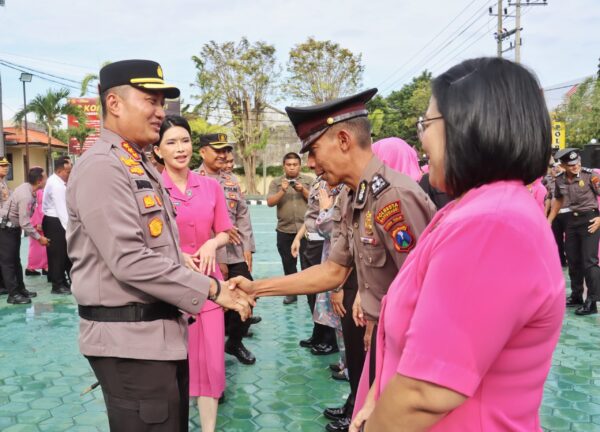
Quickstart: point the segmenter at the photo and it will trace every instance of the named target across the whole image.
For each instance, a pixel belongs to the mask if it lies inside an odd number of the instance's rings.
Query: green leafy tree
[[[55,131],[59,129],[62,118],[68,115],[74,115],[80,124],[85,124],[86,121],[84,112],[81,108],[70,104],[68,100],[69,93],[69,89],[63,89],[56,91],[50,89],[43,95],[38,95],[32,100],[21,110],[16,113],[13,121],[20,126],[28,113],[34,113],[37,123],[41,124],[45,127],[48,137],[47,167],[50,171],[51,165],[51,140],[54,135]]]
[[[290,50],[287,66],[288,76],[283,86],[283,91],[300,101],[316,104],[355,93],[361,84],[364,68],[360,54],[356,54],[332,41],[319,41],[310,36],[307,41],[297,45]]]
[[[203,46],[199,55],[192,57],[198,71],[196,77],[195,86],[200,94],[196,97],[199,102],[194,109],[195,113],[205,118],[217,112],[228,111],[231,116],[231,132],[237,143],[236,150],[243,163],[247,190],[249,194],[257,193],[255,171],[258,157],[257,152],[265,147],[263,118],[267,102],[274,92],[279,72],[277,66],[275,56],[275,47],[264,42],[250,43],[245,37],[238,42],[219,43],[212,41]]]
[[[83,145],[84,147],[85,142],[90,135],[95,132],[95,129],[88,127],[86,123],[81,123],[76,127],[72,127],[67,129],[67,133],[70,139],[76,139],[79,146],[79,154],[83,149]]]
[[[99,79],[99,78],[98,74],[92,73],[85,75],[83,79],[82,80],[81,85],[80,96],[84,96],[88,93],[89,89],[89,87],[92,83],[96,83]],[[111,63],[110,61],[106,61],[102,63],[101,67],[103,67]]]
[[[567,146],[581,147],[590,142],[592,138],[600,139],[600,79],[589,78],[580,84],[574,94],[566,97],[562,105],[557,108],[554,117],[556,121],[565,121]]]

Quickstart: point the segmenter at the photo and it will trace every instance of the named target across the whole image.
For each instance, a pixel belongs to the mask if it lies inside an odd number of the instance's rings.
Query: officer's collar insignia
[[[154,199],[151,195],[145,195],[143,199],[144,207],[146,208],[150,208],[156,206],[156,202]]]
[[[145,189],[153,189],[152,186],[152,184],[147,180],[135,180],[136,185],[138,189],[138,190]]]
[[[126,158],[122,156],[121,155],[120,159],[127,167],[131,167],[140,165],[141,164],[137,161],[131,158]]]
[[[121,143],[122,148],[128,153],[129,153],[131,157],[137,161],[141,160],[141,158],[139,154],[129,143],[125,141]]]
[[[362,204],[365,202],[367,194],[367,189],[368,183],[365,179],[359,184],[358,191],[356,201],[357,204]]]
[[[149,230],[152,237],[157,237],[161,235],[163,227],[163,223],[161,219],[158,217],[153,217],[148,224]]]
[[[377,174],[372,178],[371,185],[371,189],[374,196],[377,196],[391,184],[384,178],[379,174]]]
[[[144,170],[141,166],[133,166],[135,167],[131,167],[129,170],[132,174],[141,175],[142,175],[146,172]]]

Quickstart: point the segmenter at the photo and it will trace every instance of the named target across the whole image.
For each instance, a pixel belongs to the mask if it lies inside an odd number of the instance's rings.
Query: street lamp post
[[[25,169],[26,177],[29,170],[30,156],[29,151],[28,128],[27,115],[26,113],[24,117],[25,131]],[[26,99],[26,83],[32,81],[33,74],[27,73],[21,73],[20,80],[23,84],[23,90],[24,110],[27,106]]]

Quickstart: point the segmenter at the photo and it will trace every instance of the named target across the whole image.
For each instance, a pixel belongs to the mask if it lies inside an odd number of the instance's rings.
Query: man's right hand
[[[215,301],[219,305],[226,309],[237,311],[243,322],[250,317],[252,313],[251,307],[256,305],[253,297],[237,287],[233,288],[230,282],[225,281],[221,281],[222,289]]]
[[[286,193],[289,186],[289,181],[287,179],[283,179],[282,181],[281,188]]]
[[[45,246],[49,245],[50,241],[47,237],[43,236],[41,236],[39,240],[40,245]]]

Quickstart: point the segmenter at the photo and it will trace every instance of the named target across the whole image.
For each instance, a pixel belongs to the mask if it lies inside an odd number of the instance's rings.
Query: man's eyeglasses
[[[429,122],[443,118],[443,116],[437,116],[439,117],[429,118],[419,117],[419,118],[416,123],[417,135],[420,140],[427,127],[426,124]]]

